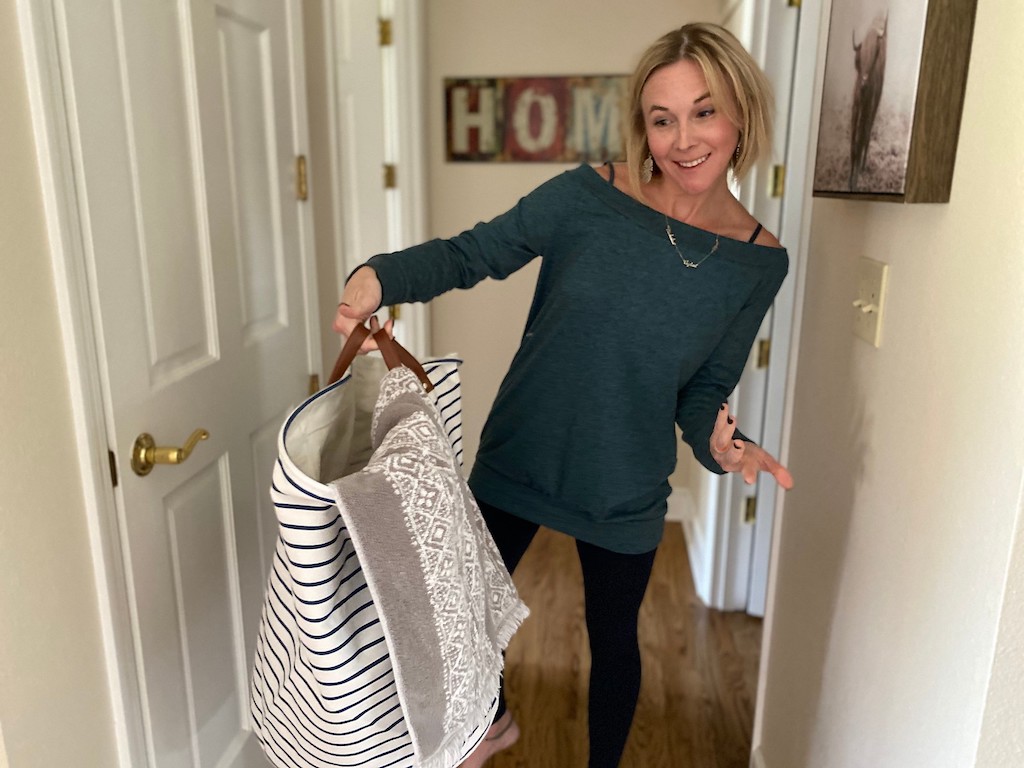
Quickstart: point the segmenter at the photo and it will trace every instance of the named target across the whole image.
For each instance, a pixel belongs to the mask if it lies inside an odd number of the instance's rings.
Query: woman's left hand
[[[759,471],[769,472],[784,489],[788,490],[793,487],[793,479],[788,470],[773,457],[756,444],[733,438],[736,427],[735,420],[729,413],[728,405],[724,403],[719,412],[710,440],[710,451],[713,458],[727,472],[740,472],[747,484],[753,484]]]

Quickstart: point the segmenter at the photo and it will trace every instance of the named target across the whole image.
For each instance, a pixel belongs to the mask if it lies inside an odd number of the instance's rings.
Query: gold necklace
[[[715,235],[716,239],[714,244],[710,251],[703,256],[699,261],[695,262],[690,260],[685,257],[678,247],[675,236],[671,228],[666,214],[662,214],[665,221],[665,230],[669,241],[675,249],[684,266],[694,269],[698,268],[701,264],[714,254],[719,249],[719,238],[718,234]]]

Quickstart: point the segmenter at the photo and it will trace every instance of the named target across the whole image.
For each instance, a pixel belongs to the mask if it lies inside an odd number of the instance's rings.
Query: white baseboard
[[[751,754],[750,768],[768,768],[764,755],[760,747],[756,747]]]
[[[707,562],[706,523],[698,509],[692,492],[687,488],[673,487],[667,502],[668,508],[666,519],[682,523],[690,568],[698,598],[705,604],[709,604]]]

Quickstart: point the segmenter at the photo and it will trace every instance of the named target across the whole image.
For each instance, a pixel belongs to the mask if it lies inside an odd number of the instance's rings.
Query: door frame
[[[727,611],[740,610],[759,617],[765,616],[775,517],[781,512],[782,496],[776,482],[764,475],[753,490],[747,488],[738,475],[709,475],[698,509],[683,513],[692,572],[699,597],[711,608]],[[785,122],[788,127],[782,154],[769,162],[784,164],[787,182],[784,196],[779,200],[777,234],[787,247],[791,269],[757,337],[771,341],[770,364],[759,375],[758,412],[752,416],[749,410],[739,413],[740,422],[765,450],[785,463],[785,442],[782,431],[787,408],[786,398],[791,365],[798,338],[794,333],[794,322],[802,307],[802,290],[796,287],[802,273],[805,249],[801,240],[804,186],[802,182],[815,158],[802,151],[800,131],[794,124],[811,118],[796,102],[801,82],[796,59],[803,32],[802,21],[808,11],[807,7],[791,7],[780,12],[797,13],[792,87]],[[769,0],[752,0],[742,6],[742,16],[738,21],[753,57],[760,58],[772,39],[772,14],[781,10]],[[755,199],[754,188],[769,184],[770,166],[755,168],[739,189],[744,204],[758,217],[751,206]],[[750,525],[739,520],[743,501],[751,497],[756,501],[756,522]],[[699,540],[691,540],[697,535],[692,520],[704,520]],[[692,493],[685,501],[693,505]]]
[[[376,0],[379,19],[391,20],[392,44],[380,47],[384,133],[380,147],[382,161],[398,168],[396,187],[385,190],[387,250],[395,251],[421,243],[427,238],[426,83],[425,8],[422,0]],[[335,17],[337,11],[328,1],[324,8],[325,20],[323,27],[328,107],[329,164],[332,183],[331,217],[335,234],[334,272],[342,281],[373,253],[353,252],[354,246],[344,235],[346,218],[358,209],[355,198],[363,185],[382,184],[383,173],[371,178],[357,178],[354,183],[340,183],[351,172],[344,166],[341,149],[345,144],[339,119],[338,66],[335,52],[340,50]],[[398,334],[405,345],[418,360],[430,355],[429,309],[425,303],[403,304]]]
[[[784,229],[793,235],[791,246],[791,278],[782,289],[792,295],[792,312],[788,317],[776,319],[772,329],[787,338],[789,348],[785,364],[769,370],[769,402],[775,404],[771,417],[766,413],[765,435],[777,444],[779,461],[788,464],[795,399],[795,388],[806,281],[813,203],[812,193],[824,68],[824,60],[831,1],[803,3],[800,9],[790,115],[800,115],[805,119],[792,119],[786,159],[788,192],[783,212]],[[765,602],[766,610],[763,627],[752,739],[751,767],[762,768],[766,760],[760,748],[763,727],[766,683],[770,666],[774,624],[774,609],[779,561],[778,546],[771,546]],[[770,490],[774,503],[774,517],[768,535],[772,544],[779,541],[784,517],[785,491],[774,484]]]
[[[80,194],[72,147],[73,115],[66,109],[62,82],[69,73],[63,72],[57,46],[58,37],[63,35],[62,21],[52,2],[17,0],[17,13],[56,294],[72,412],[74,443],[77,451],[91,556],[118,768],[152,765],[145,738],[140,674],[136,661],[135,632],[123,551],[122,506],[111,479],[111,398],[102,373],[105,367],[96,307],[97,297],[79,209]],[[307,201],[300,209],[299,230],[309,371],[320,375],[321,369],[312,205]],[[287,10],[295,154],[308,154],[309,139],[305,84],[301,0],[286,0]],[[117,472],[128,471],[128,461],[117,461]]]

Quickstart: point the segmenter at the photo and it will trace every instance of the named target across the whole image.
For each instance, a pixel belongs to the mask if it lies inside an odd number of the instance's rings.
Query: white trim
[[[0,723],[0,768],[10,768],[2,727],[2,723]]]
[[[147,765],[133,633],[118,525],[118,500],[111,486],[107,458],[109,447],[105,415],[107,398],[102,376],[89,288],[90,282],[76,200],[71,146],[66,131],[68,116],[63,96],[61,65],[57,49],[57,22],[52,4],[18,0],[17,7],[32,117],[68,379],[77,454],[88,529],[107,680],[119,768]]]
[[[696,595],[704,605],[714,608],[713,599],[714,586],[713,571],[714,560],[707,557],[712,551],[710,542],[716,542],[718,535],[718,515],[702,513],[698,508],[692,493],[688,488],[673,488],[668,501],[670,515],[676,509],[676,514],[682,518],[689,562]],[[709,477],[705,491],[706,509],[717,509],[719,502],[719,493],[723,486],[717,475]]]
[[[311,375],[318,375],[323,379],[319,304],[312,191],[306,201],[294,201],[298,207],[299,241],[306,329],[308,366]],[[293,154],[310,156],[310,147],[305,66],[303,10],[300,0],[287,0],[286,18],[289,49],[289,70],[292,98],[291,110],[293,122]]]
[[[762,750],[758,747],[751,752],[750,768],[768,768],[767,763]]]
[[[709,484],[709,488],[718,488],[709,495],[709,503],[715,523],[713,527],[714,537],[711,543],[711,550],[714,554],[708,576],[708,607],[723,611],[740,610],[744,607],[743,603],[736,604],[730,598],[730,576],[733,570],[742,566],[734,556],[733,540],[738,534],[735,524],[735,511],[733,501],[738,475],[714,475]]]
[[[395,45],[393,67],[384,69],[385,85],[385,99],[394,99],[395,126],[385,128],[394,134],[396,158],[400,168],[396,193],[399,203],[397,220],[390,225],[395,235],[393,249],[399,249],[423,242],[427,234],[426,215],[427,185],[425,137],[427,121],[425,103],[427,87],[424,9],[421,0],[383,0],[384,5],[391,6]],[[450,350],[430,350],[429,310],[425,304],[408,304],[403,307],[404,342],[414,355],[421,358],[433,354],[447,354]],[[394,80],[388,83],[389,74]]]
[[[670,495],[667,500],[667,509],[666,520],[672,522],[679,522],[685,524],[692,522],[696,514],[696,505],[692,491],[686,487],[679,487],[673,486]]]
[[[822,89],[825,44],[830,7],[824,12],[820,3],[806,3],[801,7],[791,103],[791,130],[786,159],[789,192],[783,214],[784,226],[793,230],[795,246],[790,246],[791,266],[792,316],[787,333],[790,351],[783,377],[781,369],[769,385],[770,391],[784,390],[782,414],[772,414],[771,428],[777,436],[779,461],[787,465],[792,428],[795,388],[810,236],[813,200],[811,193]],[[752,742],[756,754],[760,752],[766,689],[770,666],[774,624],[774,608],[779,556],[778,547],[771,548],[765,604],[766,610],[762,634],[761,660],[758,681]],[[779,542],[784,512],[784,490],[776,487],[774,491],[775,509],[771,535],[772,541]]]

